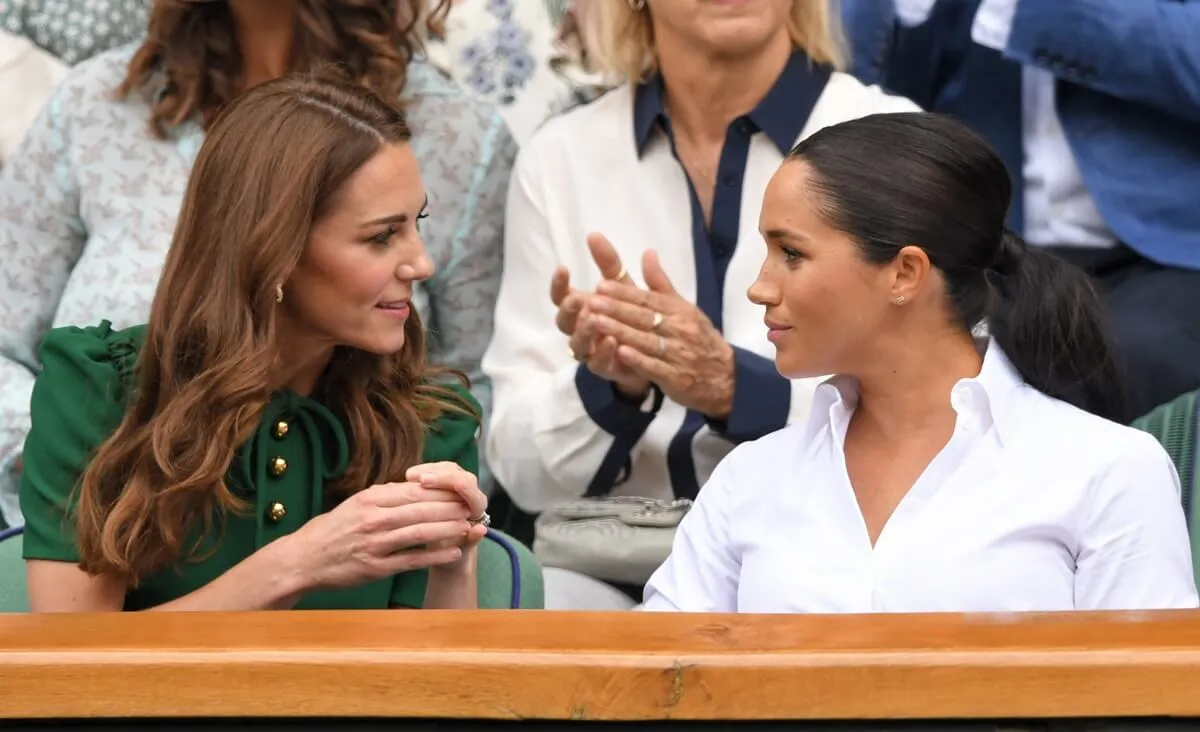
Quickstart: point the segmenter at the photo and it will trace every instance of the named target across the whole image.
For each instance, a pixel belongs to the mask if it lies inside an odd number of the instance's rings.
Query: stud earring
[[[275,299],[276,303],[281,303],[284,298],[283,292],[282,285],[277,285],[275,292]]]
[[[903,305],[906,300],[905,296],[901,295],[894,298],[894,302],[898,305]]]

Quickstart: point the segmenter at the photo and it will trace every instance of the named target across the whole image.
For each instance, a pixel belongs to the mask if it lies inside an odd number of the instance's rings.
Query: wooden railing
[[[389,611],[352,613],[282,612],[245,614],[143,613],[80,615],[0,615],[0,716],[12,718],[349,717],[601,720],[835,720],[1101,718],[1174,716],[1200,718],[1200,611],[1102,615],[746,616],[524,612]]]

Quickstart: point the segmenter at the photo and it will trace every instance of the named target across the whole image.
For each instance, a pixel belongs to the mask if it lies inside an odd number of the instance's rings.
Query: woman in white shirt
[[[1035,611],[1196,607],[1197,595],[1176,470],[1154,437],[1113,421],[1128,418],[1098,295],[1084,275],[1003,230],[1012,188],[1003,163],[983,141],[957,123],[935,115],[877,115],[827,128],[797,145],[766,188],[760,223],[768,252],[749,298],[764,309],[779,372],[793,378],[838,374],[818,388],[810,419],[735,449],[716,470],[677,532],[671,556],[646,586],[646,610],[834,613],[953,611]],[[991,336],[973,336],[984,321]]]
[[[767,434],[806,414],[814,385],[788,381],[774,370],[766,329],[743,295],[758,267],[755,221],[765,185],[787,151],[799,140],[824,126],[875,112],[917,109],[914,105],[837,71],[840,61],[836,16],[827,0],[758,0],[746,3],[717,3],[694,0],[597,0],[596,52],[608,69],[627,81],[597,100],[549,121],[521,149],[510,184],[505,231],[504,266],[492,340],[482,366],[493,384],[494,411],[486,437],[487,455],[498,481],[522,512],[538,513],[585,495],[662,499],[693,498],[719,460],[735,445]],[[638,265],[648,249],[657,249],[662,278],[675,286],[662,314],[663,353],[673,359],[670,379],[633,371],[613,361],[616,340],[599,337],[584,301],[603,277],[647,285]],[[547,608],[632,607],[633,599],[617,597],[614,605],[583,598],[583,590],[563,598],[553,569],[546,575]],[[647,574],[624,580],[626,590],[639,597]],[[509,521],[502,526],[525,540],[533,538]],[[493,498],[498,520],[504,496]],[[545,294],[554,277],[554,296]]]

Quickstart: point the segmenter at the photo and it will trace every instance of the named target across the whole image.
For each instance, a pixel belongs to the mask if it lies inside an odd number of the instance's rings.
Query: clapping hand
[[[700,308],[680,296],[662,267],[655,252],[647,251],[643,257],[643,277],[648,289],[641,289],[627,282],[604,280],[582,308],[588,319],[583,327],[595,330],[605,341],[612,338],[617,344],[616,361],[622,373],[631,372],[645,381],[655,383],[671,400],[716,420],[725,420],[732,411],[734,388],[734,356],[732,348]]]
[[[551,279],[551,300],[557,308],[556,325],[560,331],[569,337],[571,354],[577,360],[585,363],[588,369],[601,378],[613,383],[620,392],[630,398],[640,399],[647,393],[651,382],[617,359],[618,341],[598,332],[588,305],[590,294],[570,286],[570,276],[566,267],[558,267]],[[614,247],[602,234],[592,233],[587,241],[590,252],[605,281],[619,282],[633,289],[637,289],[628,275]]]

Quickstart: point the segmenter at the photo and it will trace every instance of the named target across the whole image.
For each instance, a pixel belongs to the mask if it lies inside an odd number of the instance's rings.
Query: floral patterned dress
[[[548,118],[576,104],[588,101],[607,88],[596,75],[586,69],[572,11],[575,4],[572,0],[455,0],[441,37],[428,40],[427,49],[431,61],[474,94],[497,105],[517,140],[523,142]],[[624,1],[620,0],[586,0],[590,2]]]
[[[15,35],[24,36],[70,65],[75,64],[138,38],[144,33],[147,26],[150,0],[0,0],[0,27]]]

